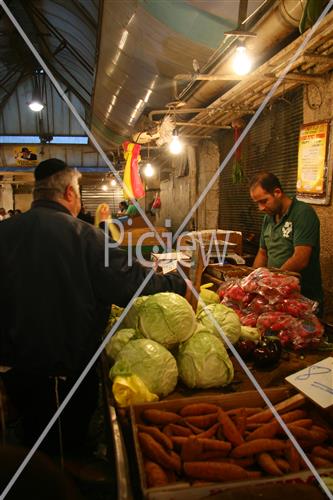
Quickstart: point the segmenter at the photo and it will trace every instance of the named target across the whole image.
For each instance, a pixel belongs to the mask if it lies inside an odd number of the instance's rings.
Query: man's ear
[[[74,194],[72,184],[71,186],[70,184],[66,186],[64,194],[64,197],[66,201],[71,201],[73,197]]]
[[[282,195],[282,192],[280,188],[275,188],[274,191],[274,196],[278,197],[279,199]]]

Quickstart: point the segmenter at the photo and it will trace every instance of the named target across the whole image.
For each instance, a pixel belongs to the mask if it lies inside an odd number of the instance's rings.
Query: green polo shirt
[[[287,212],[283,216],[277,224],[272,216],[266,215],[263,222],[260,240],[260,247],[267,250],[268,260],[267,266],[279,268],[293,255],[295,246],[310,245],[312,249],[309,265],[301,273],[301,288],[302,294],[309,298],[322,302],[323,296],[321,280],[320,259],[320,223],[317,214],[311,206],[294,198]]]
[[[130,217],[133,217],[139,214],[139,212],[135,205],[129,205],[126,212],[126,215]]]

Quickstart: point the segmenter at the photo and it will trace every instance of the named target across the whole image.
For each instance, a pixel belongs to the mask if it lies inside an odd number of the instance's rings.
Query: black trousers
[[[66,396],[78,378],[63,378],[25,373],[13,369],[2,375],[7,395],[21,417],[23,434],[22,441],[23,446],[31,447],[35,442],[56,411],[57,407],[56,385],[60,404]],[[60,416],[64,452],[73,452],[84,446],[91,418],[98,404],[98,378],[96,370],[92,368],[66,406]],[[60,450],[58,421],[56,421],[39,448],[50,454],[58,454]]]

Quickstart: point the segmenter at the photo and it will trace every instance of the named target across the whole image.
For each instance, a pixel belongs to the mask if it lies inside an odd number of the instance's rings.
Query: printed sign
[[[327,122],[308,124],[301,127],[299,139],[298,160],[297,193],[301,193],[313,195],[323,195],[325,191],[325,171],[327,144],[329,125]]]
[[[18,147],[14,149],[14,155],[16,162],[17,165],[20,166],[32,167],[37,166],[38,162],[39,164],[37,149],[36,147],[26,146],[22,146],[24,147]]]
[[[286,381],[295,386],[297,389],[323,408],[327,408],[333,405],[333,357],[329,357],[325,359],[287,377],[286,376]]]

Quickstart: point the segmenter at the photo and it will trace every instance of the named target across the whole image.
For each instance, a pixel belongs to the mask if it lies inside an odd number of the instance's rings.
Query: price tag
[[[176,270],[177,268],[177,260],[175,260],[163,264],[162,269],[163,274],[167,274],[168,273]]]
[[[293,385],[301,392],[323,408],[327,408],[333,405],[333,357],[329,357],[321,361],[295,373],[287,377],[286,376],[286,381]]]

